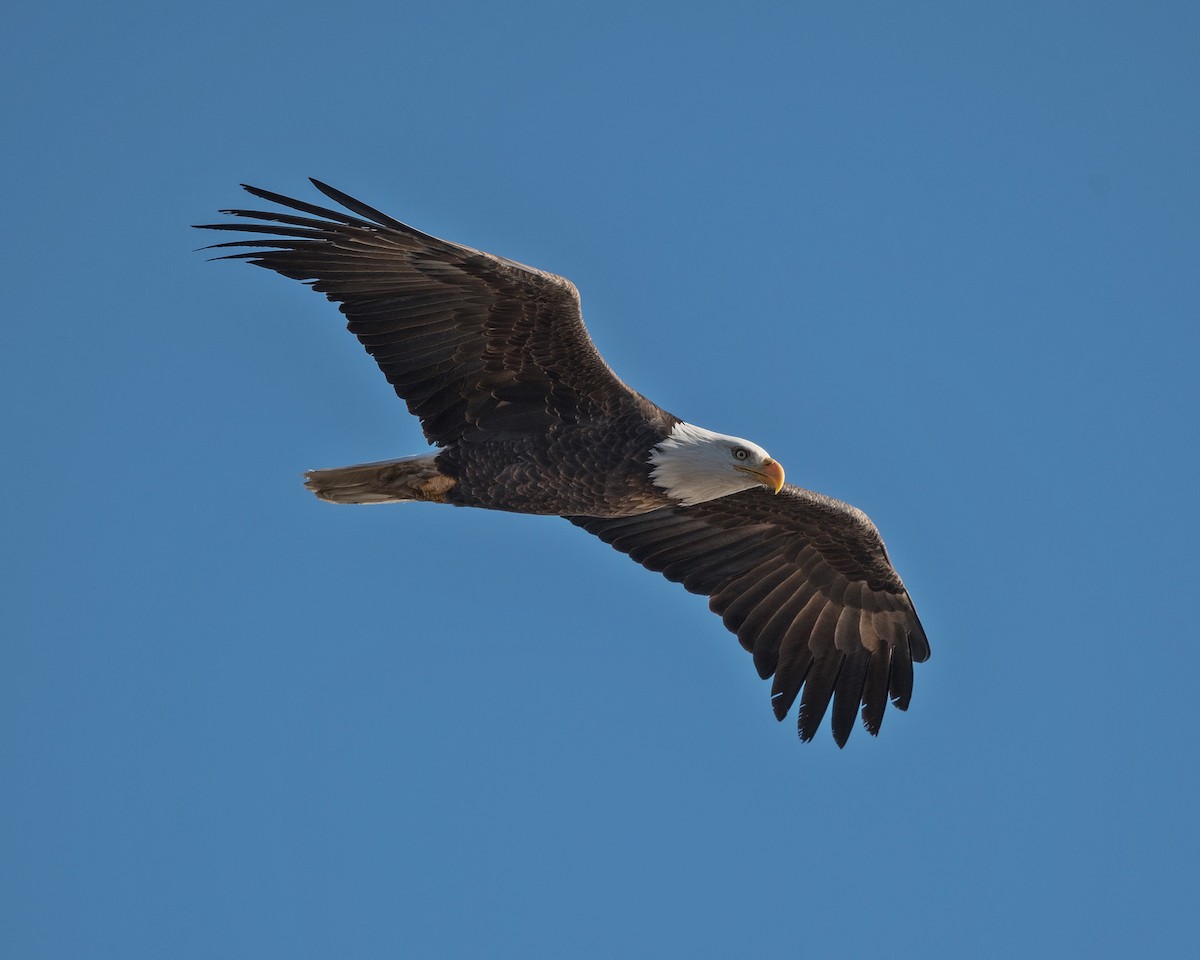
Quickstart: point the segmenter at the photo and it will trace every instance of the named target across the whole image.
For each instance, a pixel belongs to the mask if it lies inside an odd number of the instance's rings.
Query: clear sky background
[[[10,8],[0,42],[4,193],[2,626],[0,654],[0,941],[11,958],[736,957],[1184,956],[1197,942],[1198,770],[1195,731],[1200,258],[1200,13],[1194,3],[663,4],[259,2],[51,4]],[[858,729],[840,752],[825,726],[810,746],[770,715],[769,688],[705,604],[563,522],[435,507],[339,508],[317,502],[299,484],[302,470],[422,452],[420,431],[324,298],[261,270],[206,262],[194,224],[245,201],[239,181],[315,200],[312,174],[424,230],[564,274],[577,283],[597,345],[626,380],[687,420],[759,441],[785,464],[790,480],[862,506],[879,525],[933,642],[908,714],[890,711],[877,741]]]

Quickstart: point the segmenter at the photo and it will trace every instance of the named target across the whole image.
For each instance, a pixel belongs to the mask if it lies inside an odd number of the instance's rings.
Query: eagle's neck
[[[733,468],[732,449],[740,447],[768,456],[762,448],[744,439],[721,434],[681,421],[675,425],[668,437],[651,449],[649,459],[652,482],[669,497],[684,506],[691,506],[750,489],[759,484],[754,478]]]

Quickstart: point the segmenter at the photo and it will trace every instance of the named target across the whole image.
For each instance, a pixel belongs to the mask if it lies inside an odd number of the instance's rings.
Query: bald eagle
[[[200,228],[266,235],[205,248],[252,248],[217,258],[243,260],[307,284],[338,305],[356,336],[417,419],[436,453],[306,473],[306,486],[322,500],[354,504],[421,501],[563,517],[650,569],[702,596],[749,653],[762,679],[773,677],[771,700],[776,719],[784,718],[803,689],[797,723],[802,740],[812,740],[832,700],[832,734],[843,747],[860,709],[866,730],[877,735],[888,701],[904,711],[911,700],[914,662],[926,661],[931,651],[913,605],[872,521],[855,507],[784,482],[784,469],[757,443],[698,427],[667,412],[622,382],[599,355],[585,328],[577,288],[561,277],[422,233],[314,179],[312,184],[349,214],[244,185],[249,194],[287,210],[222,210],[222,214],[258,221],[209,223]]]

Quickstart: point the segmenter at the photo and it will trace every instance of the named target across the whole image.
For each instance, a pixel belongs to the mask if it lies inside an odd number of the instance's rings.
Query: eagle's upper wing
[[[783,720],[804,685],[798,721],[800,737],[811,740],[833,698],[832,729],[839,746],[849,738],[860,703],[866,729],[877,734],[889,697],[899,709],[906,709],[912,693],[913,663],[928,659],[930,647],[910,599],[891,563],[876,528],[861,511],[835,500],[787,484],[777,496],[759,488],[690,507],[673,507],[627,518],[567,518],[645,566],[696,593],[710,595],[710,607],[753,655],[756,668],[764,679],[774,674],[772,698],[776,718]]]
[[[419,418],[429,442],[447,444],[474,430],[540,432],[557,423],[654,407],[619,380],[598,353],[583,324],[578,291],[567,279],[419,232],[314,179],[314,186],[358,216],[348,215],[245,185],[250,194],[305,214],[234,209],[221,212],[266,222],[207,224],[201,228],[267,234],[263,238],[214,245],[258,249],[229,255],[307,283],[340,305],[350,328],[374,359],[411,412]]]

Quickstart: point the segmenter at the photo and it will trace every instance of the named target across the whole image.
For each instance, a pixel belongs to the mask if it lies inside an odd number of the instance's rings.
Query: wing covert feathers
[[[645,566],[697,593],[710,596],[710,607],[751,654],[761,677],[774,677],[770,695],[776,718],[783,720],[799,697],[798,728],[801,739],[812,740],[832,702],[832,733],[840,747],[847,741],[858,713],[870,734],[878,734],[889,699],[900,710],[906,709],[912,694],[912,664],[929,658],[929,646],[915,610],[873,524],[861,511],[835,500],[787,484],[779,495],[753,490],[690,507],[667,508],[628,518],[567,518]]]

